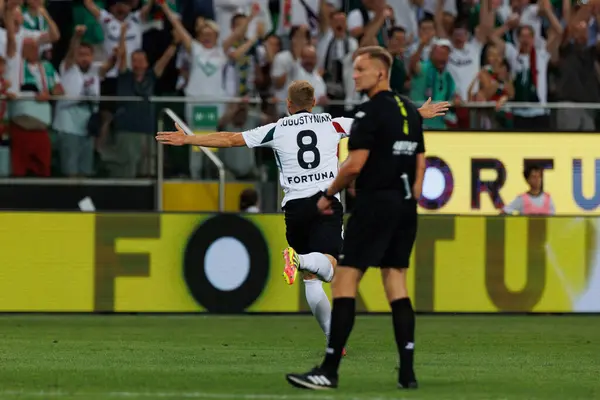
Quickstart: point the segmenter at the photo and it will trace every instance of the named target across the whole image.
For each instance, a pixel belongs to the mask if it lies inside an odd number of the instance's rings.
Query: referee
[[[417,382],[413,367],[415,317],[406,286],[406,273],[417,230],[417,201],[421,194],[425,168],[425,150],[421,116],[411,101],[390,91],[388,72],[392,64],[392,56],[384,49],[375,45],[359,49],[354,64],[354,78],[357,91],[367,94],[370,100],[357,107],[348,142],[349,155],[334,181],[319,200],[317,206],[324,213],[330,213],[334,196],[356,179],[356,196],[355,207],[347,226],[343,252],[332,283],[333,305],[330,337],[324,361],[321,365],[304,374],[289,374],[285,377],[292,386],[310,389],[329,389],[338,387],[338,370],[344,348],[354,325],[355,315],[355,300],[359,283],[363,275],[370,266],[378,266],[381,272],[385,291],[392,310],[394,330],[400,361],[398,388],[417,389]]]

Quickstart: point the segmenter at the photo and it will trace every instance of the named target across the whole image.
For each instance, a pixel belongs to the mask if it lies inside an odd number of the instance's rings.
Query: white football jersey
[[[327,189],[338,173],[338,146],[340,139],[348,135],[353,119],[349,118],[333,118],[327,113],[314,114],[306,112],[301,112],[280,119],[275,123],[268,124],[242,133],[247,146],[251,148],[256,147],[269,147],[273,149],[280,174],[280,180],[284,193],[282,207],[290,200],[310,197],[323,190]]]

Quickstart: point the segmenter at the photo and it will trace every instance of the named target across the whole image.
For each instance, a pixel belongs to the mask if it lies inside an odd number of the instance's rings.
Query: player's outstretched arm
[[[428,99],[418,110],[421,115],[424,119],[428,119],[433,118],[440,116],[444,116],[450,107],[450,103],[446,102],[432,103],[432,99],[428,97]]]
[[[189,145],[205,147],[221,148],[236,147],[242,147],[247,145],[241,133],[229,132],[219,132],[203,135],[186,135],[182,128],[177,124],[175,124],[177,131],[173,132],[158,132],[156,138],[159,143],[176,146]]]

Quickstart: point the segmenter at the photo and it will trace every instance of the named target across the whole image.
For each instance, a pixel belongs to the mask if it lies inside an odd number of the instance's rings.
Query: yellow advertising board
[[[526,164],[538,164],[544,168],[544,190],[552,196],[558,215],[600,215],[600,135],[584,133],[452,132],[426,132],[425,137],[427,168],[420,208],[421,213],[466,214],[493,215],[498,213],[500,208],[528,189],[523,173]],[[346,143],[342,143],[340,156],[346,158]]]
[[[301,282],[290,287],[282,279],[281,249],[286,246],[284,220],[280,215],[194,214],[173,214],[1,213],[0,218],[0,242],[4,244],[0,257],[0,311],[78,312],[289,312],[308,311]],[[467,216],[422,216],[409,273],[409,288],[417,310],[440,312],[600,312],[600,218],[538,218]],[[363,279],[357,304],[360,311],[389,311],[377,269],[371,269]]]
[[[163,186],[163,210],[168,212],[173,211],[183,211],[210,212],[219,210],[219,183],[207,181],[166,181]],[[239,211],[240,194],[246,189],[256,186],[250,183],[230,182],[225,182],[225,211],[230,212],[234,212]]]

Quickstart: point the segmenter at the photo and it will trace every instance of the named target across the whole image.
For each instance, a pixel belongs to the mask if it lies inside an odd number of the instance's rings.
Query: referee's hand
[[[320,197],[317,203],[317,208],[319,212],[320,213],[324,215],[329,215],[333,214],[333,209],[331,208],[332,202],[333,201],[329,200],[325,197]]]
[[[428,97],[428,99],[418,110],[421,115],[424,119],[428,119],[437,117],[445,115],[451,105],[449,102],[432,103],[432,99]]]

